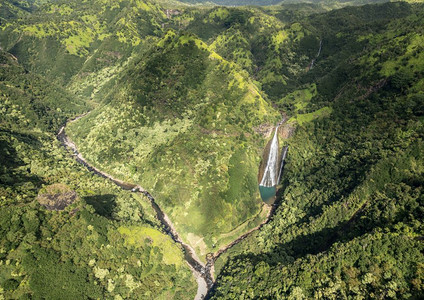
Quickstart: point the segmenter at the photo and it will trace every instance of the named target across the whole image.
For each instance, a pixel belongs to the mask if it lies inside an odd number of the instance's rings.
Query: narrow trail
[[[183,248],[184,257],[193,273],[198,285],[197,293],[194,299],[199,300],[204,299],[214,284],[214,264],[219,256],[243,240],[255,231],[260,229],[264,225],[269,222],[277,206],[276,204],[269,209],[266,219],[262,223],[246,232],[230,243],[222,247],[216,253],[209,253],[206,257],[207,262],[206,265],[201,261],[191,246],[183,242],[170,219],[157,203],[151,194],[139,185],[128,183],[114,177],[106,172],[102,171],[88,163],[78,150],[75,144],[66,134],[65,128],[68,124],[77,121],[90,113],[86,113],[68,121],[60,129],[56,137],[66,149],[71,150],[76,161],[82,164],[90,171],[97,175],[110,180],[124,190],[129,190],[143,194],[149,201],[156,214],[157,219],[161,222],[164,232],[169,235],[173,240]]]

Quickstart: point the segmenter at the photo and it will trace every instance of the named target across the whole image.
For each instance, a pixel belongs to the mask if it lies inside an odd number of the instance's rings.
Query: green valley
[[[398,299],[420,299],[424,297],[423,212],[424,144],[424,5],[419,1],[398,2],[366,1],[276,1],[76,0],[3,0],[0,9],[0,299]],[[282,176],[278,184],[262,185],[261,177],[279,175],[280,167]],[[266,203],[260,197],[259,184],[273,199]],[[274,161],[277,175],[264,169]]]
[[[249,81],[247,74],[209,49],[202,41],[189,35],[177,35],[170,30],[163,40],[158,41],[157,46],[147,54],[148,59],[134,62],[111,89],[104,101],[106,105],[101,105],[88,116],[70,127],[71,137],[89,161],[119,178],[139,184],[152,193],[174,222],[179,232],[194,248],[197,244],[199,253],[203,256],[212,251],[212,244],[220,245],[220,235],[228,232],[252,217],[260,210],[257,188],[255,183],[261,150],[264,144],[256,141],[261,137],[252,130],[262,122],[276,122],[279,116],[262,97],[253,83]]]

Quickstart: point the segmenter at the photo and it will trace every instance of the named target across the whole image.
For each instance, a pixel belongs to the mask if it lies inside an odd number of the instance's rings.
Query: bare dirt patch
[[[41,206],[44,206],[47,210],[51,210],[60,211],[65,209],[65,208],[79,199],[77,193],[68,187],[67,185],[58,183],[59,184],[54,184],[47,186],[41,190],[37,198],[37,200]]]

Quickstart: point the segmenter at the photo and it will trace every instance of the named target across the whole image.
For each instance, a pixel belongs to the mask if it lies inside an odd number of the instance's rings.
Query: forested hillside
[[[67,85],[74,82],[85,87],[84,94],[89,97],[92,89],[100,87],[102,83],[115,73],[116,68],[120,67],[137,48],[146,36],[161,35],[161,23],[165,21],[165,14],[157,3],[149,1],[109,1],[97,0],[88,2],[84,1],[55,1],[51,3],[41,4],[30,14],[26,14],[19,18],[6,18],[2,19],[0,40],[2,47],[19,58],[20,63],[26,68],[62,85]],[[82,87],[74,87],[72,91],[78,90]]]
[[[123,178],[130,182],[140,183],[144,188],[150,191],[175,223],[176,228],[193,247],[197,246],[200,254],[204,256],[211,251],[213,243],[219,245],[230,240],[227,233],[251,218],[252,225],[261,209],[259,196],[256,186],[257,168],[264,143],[263,138],[252,129],[265,122],[277,122],[280,117],[261,96],[245,72],[210,50],[206,44],[189,34],[177,35],[171,30],[143,58],[137,59],[117,81],[105,100],[106,104],[98,107],[88,116],[70,127],[71,136],[89,161],[119,178]]]
[[[207,273],[214,274],[216,280],[206,297],[214,299],[301,299],[320,298],[423,299],[423,213],[424,143],[424,5],[402,2],[349,7],[363,2],[321,1],[310,3],[287,2],[271,6],[214,7],[210,2],[204,6],[165,0],[63,0],[3,1],[0,5],[0,299],[88,299],[192,299],[206,293]],[[265,205],[258,194],[258,170],[274,126],[284,119],[279,132],[280,145],[290,146],[274,206]],[[56,136],[66,125],[66,132],[88,164],[117,179],[143,188],[155,204],[141,193],[123,189],[79,164],[73,153],[61,145]],[[193,249],[203,263],[197,273],[174,233]],[[159,214],[163,213],[174,224],[172,235]],[[271,1],[242,1],[250,5],[278,4]],[[240,1],[215,3],[239,6]]]
[[[130,298],[172,295],[177,298],[190,299],[195,294],[194,279],[184,261],[182,252],[167,235],[163,234],[151,208],[138,196],[124,191],[103,179],[90,174],[67,154],[53,135],[67,118],[88,110],[84,102],[76,100],[64,90],[25,70],[19,65],[15,57],[2,51],[0,55],[0,162],[0,234],[1,238],[0,269],[0,296],[9,299],[43,298],[60,299],[119,297]]]
[[[271,6],[300,4],[301,5],[306,4],[311,4],[328,9],[334,9],[349,6],[361,5],[375,3],[390,2],[386,0],[346,0],[342,1],[322,0],[180,0],[180,2],[199,5],[200,4],[210,5],[231,6]]]
[[[258,6],[263,5],[270,5],[277,4],[281,2],[281,0],[216,0],[212,1],[206,0],[182,0],[183,3],[198,4],[203,3],[211,5],[212,4],[220,5],[233,6],[254,5]]]
[[[313,84],[313,97],[305,104],[305,95],[312,92],[300,89],[284,97],[280,103],[296,114],[295,121],[299,124],[296,133],[289,141],[290,151],[281,192],[281,204],[272,221],[259,232],[236,247],[220,273],[212,298],[230,298],[240,294],[250,298],[347,298],[354,297],[418,299],[423,296],[422,274],[423,194],[423,87],[424,55],[421,44],[423,37],[423,8],[396,4],[376,7],[350,8],[311,18],[308,23],[321,33],[323,48],[315,66],[302,80],[306,86]],[[329,29],[328,24],[344,24],[348,17],[352,20],[349,24]],[[331,113],[320,116],[314,113],[322,111],[326,106]],[[391,14],[400,19],[392,21]]]
[[[54,137],[65,120],[91,109],[86,99],[77,96],[44,78],[45,72],[30,72],[19,64],[26,59],[17,53],[17,57],[2,50],[0,54],[0,209],[1,235],[0,248],[0,297],[8,299],[45,298],[52,299],[103,298],[114,297],[131,298],[170,297],[191,299],[196,292],[195,280],[184,260],[181,250],[162,230],[151,207],[139,196],[124,191],[104,179],[92,175],[69,156]],[[42,62],[33,71],[45,69]],[[59,62],[52,60],[51,65]],[[8,48],[2,43],[2,49]]]

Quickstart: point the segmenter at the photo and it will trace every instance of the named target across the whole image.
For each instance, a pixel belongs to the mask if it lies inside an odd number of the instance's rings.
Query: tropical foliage
[[[195,280],[180,248],[163,229],[146,197],[127,191],[85,169],[60,144],[55,136],[67,120],[91,111],[84,117],[67,125],[67,131],[84,157],[94,166],[122,180],[140,185],[149,191],[170,218],[183,240],[194,247],[201,259],[264,221],[265,213],[257,188],[258,169],[271,127],[283,118],[287,120],[280,130],[280,143],[290,146],[273,216],[267,223],[220,256],[215,264],[216,283],[208,296],[212,298],[286,299],[336,298],[423,299],[423,213],[424,53],[423,49],[424,5],[401,2],[339,8],[359,2],[319,1],[315,3],[289,3],[267,7],[232,7],[192,6],[169,0],[21,1],[4,0],[0,6],[0,299],[24,298],[78,298],[191,299],[196,292]],[[245,4],[264,4],[254,1]]]

